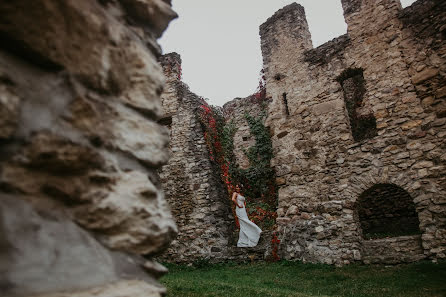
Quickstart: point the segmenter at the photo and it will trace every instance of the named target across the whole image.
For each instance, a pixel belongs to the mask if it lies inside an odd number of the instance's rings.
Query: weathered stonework
[[[168,130],[157,122],[162,114],[160,95],[164,85],[164,77],[157,59],[160,51],[156,41],[175,14],[166,1],[156,0],[95,1],[91,0],[45,1],[25,1],[19,0],[0,4],[0,122],[0,271],[0,290],[3,296],[15,295],[70,296],[161,296],[166,291],[154,279],[165,272],[163,268],[138,256],[143,254],[148,258],[165,250],[178,232],[162,193],[157,170],[168,161]]]
[[[408,263],[424,259],[425,258],[421,241],[420,235],[413,235],[411,236],[404,236],[371,240],[364,241],[362,244],[362,261],[366,264],[383,264],[381,263],[391,264]]]
[[[198,118],[199,108],[203,103],[202,99],[190,91],[187,86],[181,80],[181,60],[178,54],[173,53],[162,56],[161,62],[167,79],[165,91],[161,96],[165,113],[165,117],[159,121],[169,127],[171,139],[170,146],[171,156],[167,165],[163,166],[160,174],[163,187],[179,230],[178,236],[161,258],[165,260],[179,262],[191,262],[201,259],[207,259],[213,261],[223,260],[227,258],[230,245],[228,242],[234,225],[234,220],[230,209],[231,205],[226,191],[221,181],[219,168],[211,163],[202,128]]]
[[[267,97],[271,97],[267,121],[273,135],[274,158],[272,162],[279,180],[278,230],[281,235],[281,253],[284,258],[315,262],[343,264],[359,261],[370,263],[394,263],[414,261],[424,258],[446,258],[446,182],[445,153],[446,121],[445,117],[446,51],[446,5],[444,1],[422,0],[403,10],[398,0],[377,0],[371,1],[343,0],[344,15],[348,26],[348,33],[313,50],[303,8],[297,4],[292,4],[279,11],[260,28],[262,50],[266,77]],[[419,221],[420,235],[365,240],[358,213],[358,198],[367,190],[378,184],[398,186],[410,196]],[[367,133],[355,140],[352,134],[352,116],[376,121],[376,132]],[[350,112],[348,105],[356,96],[362,96]],[[343,85],[353,74],[363,76]],[[359,89],[364,81],[363,92]]]
[[[272,134],[274,157],[271,164],[275,169],[279,191],[277,230],[281,241],[280,252],[282,258],[342,265],[358,261],[366,263],[396,263],[416,261],[424,258],[437,259],[445,257],[446,235],[445,219],[445,106],[446,89],[445,70],[445,4],[436,0],[421,0],[403,10],[398,0],[342,0],[348,33],[313,49],[303,6],[292,4],[280,10],[260,27],[260,32],[265,71],[268,103],[264,107],[252,96],[227,103],[222,109],[227,121],[232,120],[237,129],[234,139],[236,161],[242,169],[250,167],[244,151],[256,143],[243,114],[258,116],[267,108],[266,122]],[[161,259],[176,262],[191,262],[201,259],[213,261],[263,259],[271,253],[270,232],[263,233],[259,247],[252,249],[239,249],[235,247],[237,235],[227,195],[221,183],[219,170],[210,160],[197,113],[202,101],[181,82],[181,58],[175,53],[162,56],[161,63],[168,82],[161,99],[164,115],[157,122],[170,128],[170,162],[160,170],[161,179],[179,229],[179,236]],[[130,154],[136,155],[144,166],[156,167],[166,159],[158,153],[159,160],[146,159],[144,151],[150,148],[154,154],[163,147],[142,147],[126,139],[127,135],[113,129],[108,133],[123,140],[116,144],[99,138],[95,129],[87,130],[90,142],[107,147],[117,147],[126,158]],[[127,98],[123,102],[145,116],[161,115],[160,105],[152,105],[153,111],[147,111],[145,105]],[[101,168],[100,158],[88,151],[82,151],[77,170],[82,171],[87,164]],[[9,110],[0,108],[1,113],[17,112],[14,107],[21,99],[8,91]],[[82,113],[95,109],[78,99],[72,110]],[[8,136],[16,121],[5,121],[2,133]],[[83,127],[85,120],[80,115],[72,121],[76,127]],[[36,137],[36,143],[46,141],[47,135]],[[109,107],[110,113],[121,114],[122,110]],[[91,127],[103,124],[93,117]],[[45,187],[47,193],[59,193],[51,187]],[[123,244],[118,240],[110,239],[108,243]],[[137,20],[141,15],[131,6]],[[36,167],[40,161],[36,160],[28,165]],[[87,219],[82,223],[95,225]]]
[[[257,247],[253,248],[236,248],[238,237],[234,218],[231,210],[232,204],[221,180],[219,167],[210,160],[208,149],[203,134],[203,129],[198,119],[204,100],[191,92],[188,87],[181,80],[181,57],[175,53],[165,54],[160,60],[167,80],[162,98],[165,115],[159,122],[169,127],[171,139],[170,146],[171,156],[167,165],[163,166],[160,172],[161,181],[179,229],[178,235],[167,251],[157,258],[161,260],[180,263],[190,263],[200,260],[207,260],[211,262],[264,260],[271,255],[271,232],[263,233]],[[244,115],[246,111],[253,116],[259,116],[266,107],[253,97],[243,99],[236,99],[225,105],[222,111],[227,121],[233,120],[236,127],[240,128],[235,135],[235,152],[240,162],[246,161],[243,150],[248,148],[254,140],[250,133]],[[250,138],[244,142],[236,140],[245,136]]]
[[[246,113],[254,117],[259,117],[266,111],[267,103],[260,99],[257,99],[254,95],[244,98],[237,98],[227,103],[223,107],[224,115],[225,119],[228,123],[232,121],[237,130],[234,136],[234,154],[236,159],[237,165],[241,168],[245,169],[249,167],[249,161],[244,151],[255,144],[255,139],[251,133],[250,129],[245,117]]]

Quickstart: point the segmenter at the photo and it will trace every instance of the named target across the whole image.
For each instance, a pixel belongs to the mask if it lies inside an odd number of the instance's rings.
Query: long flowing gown
[[[238,218],[240,226],[239,241],[238,239],[237,247],[252,247],[256,246],[259,240],[262,230],[254,223],[249,220],[244,204],[246,198],[238,194],[237,197],[237,204],[244,206],[242,208],[236,207],[236,214]]]

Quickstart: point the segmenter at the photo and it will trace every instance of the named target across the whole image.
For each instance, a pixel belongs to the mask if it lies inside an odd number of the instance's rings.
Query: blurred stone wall
[[[176,15],[171,9],[169,1],[153,0],[67,0],[23,1],[2,1],[0,8],[0,147],[0,287],[1,295],[84,296],[161,296],[165,290],[154,279],[165,272],[161,265],[138,256],[144,255],[148,258],[163,251],[175,237],[177,229],[164,197],[157,171],[168,159],[168,129],[157,123],[162,116],[161,94],[164,86],[164,76],[157,59],[161,52],[156,40]]]
[[[260,27],[261,43],[266,79],[267,97],[272,99],[268,113],[267,124],[271,129],[275,157],[272,162],[279,180],[278,230],[280,234],[282,257],[289,259],[327,263],[346,264],[357,261],[380,263],[410,262],[425,258],[436,259],[446,257],[446,146],[445,90],[446,80],[446,2],[437,0],[420,0],[404,10],[398,0],[343,0],[344,15],[348,28],[348,33],[313,49],[303,7],[294,3],[280,10]],[[421,235],[385,239],[367,241],[363,236],[358,215],[358,196],[376,184],[389,184],[398,186],[410,195],[418,217]],[[365,133],[362,139],[354,139],[352,133],[353,121],[362,129],[376,129]],[[391,246],[388,256],[385,250],[376,246]]]

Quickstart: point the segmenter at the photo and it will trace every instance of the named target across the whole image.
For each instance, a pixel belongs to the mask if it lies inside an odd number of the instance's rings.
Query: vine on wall
[[[226,124],[224,118],[220,109],[210,105],[202,98],[202,104],[198,111],[198,118],[203,128],[205,141],[208,148],[209,154],[211,161],[217,164],[220,169],[220,176],[226,187],[228,193],[232,193],[235,189],[236,182],[234,181],[233,174],[229,173],[232,167],[231,165],[235,159],[233,155],[233,139],[236,129],[233,123]],[[236,226],[239,227],[239,223],[237,219],[235,220]],[[236,218],[234,207],[233,212],[234,218]]]
[[[232,195],[236,185],[240,186],[242,195],[246,197],[246,208],[249,218],[264,231],[275,229],[277,202],[277,190],[275,184],[275,173],[270,164],[273,154],[270,132],[264,124],[266,116],[266,98],[265,77],[262,69],[260,75],[259,84],[255,92],[252,96],[262,107],[263,112],[260,116],[254,117],[247,113],[244,116],[255,139],[255,145],[243,151],[251,164],[248,169],[242,169],[238,166],[234,152],[234,138],[237,128],[233,121],[225,122],[221,108],[211,106],[202,98],[202,104],[198,110],[198,118],[202,126],[211,161],[219,166],[221,179],[226,187],[228,194]],[[279,260],[278,251],[280,242],[275,231],[271,239],[272,257],[273,262]],[[239,223],[235,214],[235,205],[232,209],[235,220],[235,227],[240,228]]]
[[[275,225],[277,202],[277,197],[275,183],[275,175],[274,170],[270,167],[270,162],[273,156],[271,137],[269,132],[264,124],[265,112],[258,117],[254,117],[246,113],[245,118],[248,123],[251,133],[255,139],[255,145],[243,151],[249,160],[250,167],[246,169],[242,169],[238,168],[239,174],[239,181],[245,191],[247,197],[247,211],[252,221],[264,229],[270,229]]]
[[[232,121],[226,123],[220,109],[210,106],[203,100],[198,116],[204,130],[204,135],[209,152],[211,160],[219,165],[221,178],[230,194],[234,191],[236,185],[240,185],[242,193],[246,198],[247,203],[246,207],[249,218],[263,230],[269,230],[273,228],[275,224],[277,203],[277,196],[275,184],[275,176],[274,171],[270,166],[271,157],[273,157],[271,140],[269,131],[264,125],[265,113],[257,117],[253,117],[248,114],[245,114],[250,130],[256,141],[255,145],[244,151],[250,163],[250,167],[246,169],[239,168],[234,153],[234,145],[233,141],[234,135],[237,129]]]
[[[266,95],[266,78],[264,73],[264,69],[263,68],[260,72],[259,84],[253,96],[260,101],[262,101],[265,99]]]

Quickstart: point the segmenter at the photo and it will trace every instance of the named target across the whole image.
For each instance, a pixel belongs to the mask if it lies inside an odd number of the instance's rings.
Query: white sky
[[[165,54],[174,51],[182,56],[183,81],[189,85],[192,91],[198,95],[209,99],[210,104],[222,106],[226,102],[238,97],[246,97],[254,92],[258,84],[259,71],[262,67],[262,60],[260,47],[259,26],[279,9],[293,2],[297,2],[305,7],[307,19],[312,37],[314,48],[334,38],[346,33],[346,25],[344,21],[341,0],[214,0],[173,0],[173,8],[179,15],[179,19],[174,20],[159,41]],[[416,0],[401,0],[403,8],[411,4]]]

